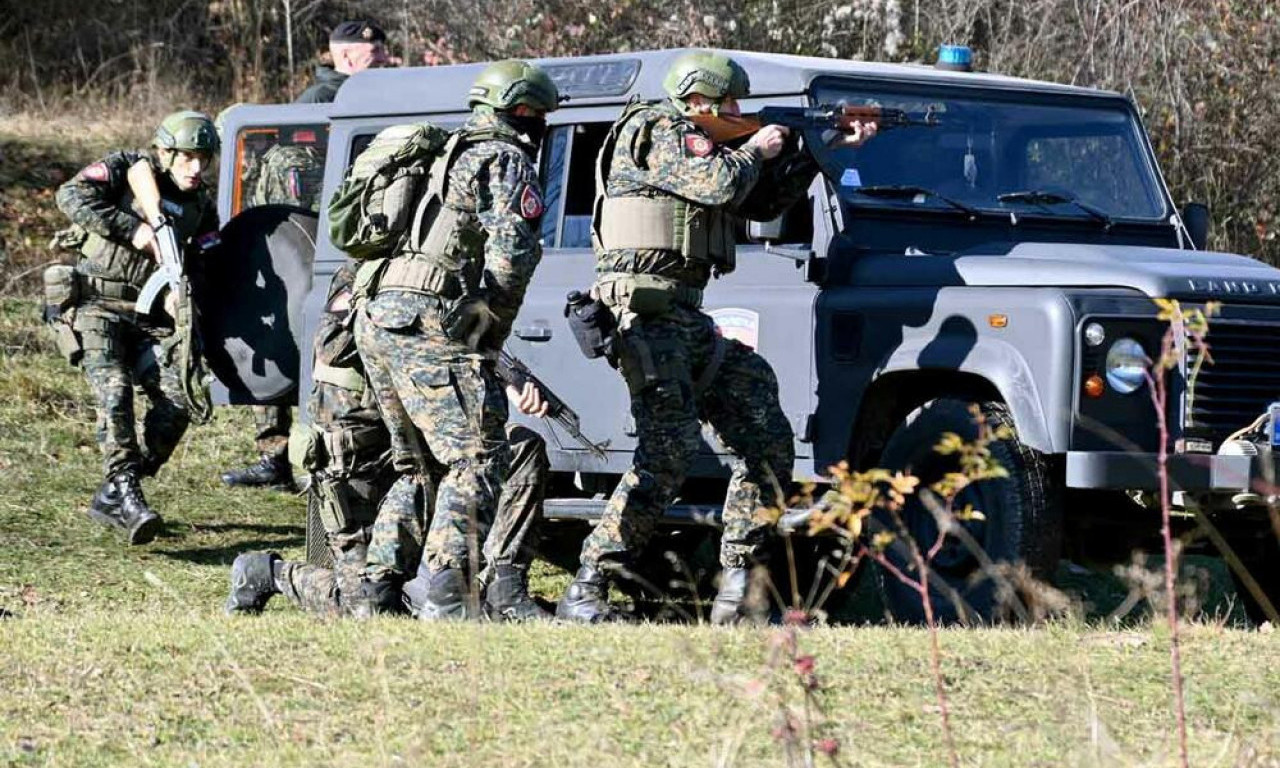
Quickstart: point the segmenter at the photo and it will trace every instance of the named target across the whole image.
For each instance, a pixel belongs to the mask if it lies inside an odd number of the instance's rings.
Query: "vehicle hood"
[[[1195,300],[1230,300],[1280,304],[1280,270],[1248,257],[1226,253],[1137,246],[1047,243],[1022,243],[1011,245],[984,246],[952,255],[872,256],[858,258],[853,265],[852,285],[873,285],[1122,288],[1141,292],[1149,297],[1166,297]]]

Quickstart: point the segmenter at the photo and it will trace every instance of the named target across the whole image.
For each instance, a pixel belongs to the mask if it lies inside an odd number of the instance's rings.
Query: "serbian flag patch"
[[[96,182],[103,183],[109,181],[110,173],[108,167],[104,162],[97,162],[83,168],[78,175],[85,179]]]
[[[684,146],[686,150],[691,156],[700,157],[706,157],[712,152],[713,144],[709,138],[693,133],[689,133],[684,136]]]
[[[542,198],[536,189],[532,186],[526,184],[521,194],[519,202],[519,212],[524,218],[532,220],[540,217],[545,212],[545,208]]]

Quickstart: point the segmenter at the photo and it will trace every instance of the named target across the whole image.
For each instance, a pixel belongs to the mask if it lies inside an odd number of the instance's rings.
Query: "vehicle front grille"
[[[1194,389],[1188,393],[1186,426],[1199,433],[1219,441],[1258,418],[1270,403],[1280,401],[1280,324],[1240,322],[1210,318],[1207,341],[1213,362],[1204,364],[1194,382]],[[1194,359],[1187,360],[1188,375]]]

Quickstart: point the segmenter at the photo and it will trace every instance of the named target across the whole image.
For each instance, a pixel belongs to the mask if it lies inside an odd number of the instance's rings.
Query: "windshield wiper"
[[[1059,193],[1036,190],[1001,194],[997,196],[997,200],[1002,203],[1023,203],[1042,206],[1065,204],[1073,205],[1077,208],[1104,225],[1104,231],[1109,231],[1115,223],[1109,214],[1091,205],[1084,203],[1073,196]]]
[[[975,220],[981,215],[981,211],[973,207],[940,194],[928,188],[911,185],[874,185],[870,186],[858,187],[850,189],[854,193],[874,198],[897,199],[912,199],[918,196],[931,197],[967,214],[971,221]]]

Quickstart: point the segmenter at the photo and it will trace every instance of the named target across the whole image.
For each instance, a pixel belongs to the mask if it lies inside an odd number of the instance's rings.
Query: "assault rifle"
[[[779,125],[797,131],[809,130],[851,132],[856,124],[876,124],[880,131],[910,126],[935,127],[939,124],[937,116],[932,109],[927,110],[923,118],[914,118],[901,109],[862,105],[821,105],[812,107],[769,106],[762,109],[755,115],[741,116],[701,114],[691,116],[692,121],[704,129],[715,143],[727,143],[750,135],[767,125]]]
[[[153,229],[159,258],[159,266],[142,287],[136,302],[136,312],[141,315],[152,313],[156,299],[164,288],[168,287],[175,298],[181,300],[184,289],[184,276],[182,256],[172,222],[164,214],[161,207],[161,198],[151,166],[147,161],[142,161],[130,167],[126,177],[134,196],[145,216],[146,222]]]
[[[571,436],[597,458],[602,460],[606,458],[604,450],[608,445],[608,441],[601,443],[594,443],[581,432],[579,415],[533,374],[526,364],[503,349],[500,351],[497,363],[497,373],[504,383],[521,390],[527,382],[534,383],[548,407],[546,416],[562,427]]]
[[[206,372],[200,350],[195,309],[192,305],[180,247],[172,221],[163,213],[160,194],[150,162],[143,160],[128,168],[127,181],[147,223],[153,230],[160,265],[140,291],[135,307],[136,315],[146,315],[153,311],[156,299],[164,288],[168,288],[175,334],[161,346],[169,361],[177,364],[183,393],[191,416],[198,423],[205,423],[212,417],[212,405],[205,380]]]

